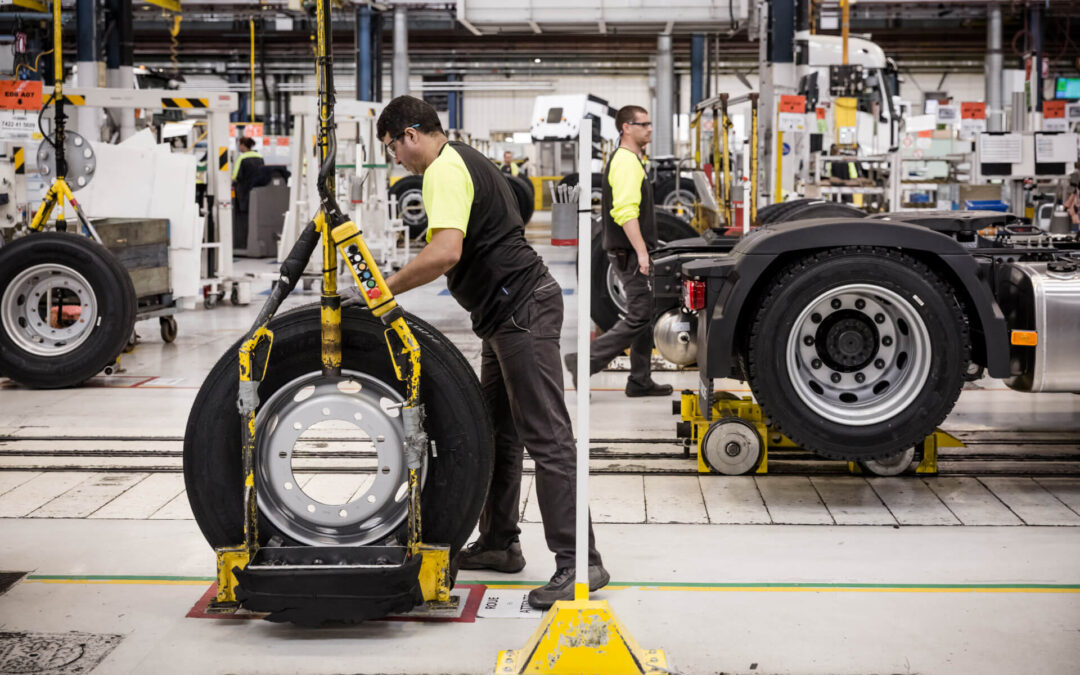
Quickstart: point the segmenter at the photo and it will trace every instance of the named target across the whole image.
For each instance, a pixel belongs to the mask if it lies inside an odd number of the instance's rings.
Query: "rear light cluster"
[[[691,311],[699,311],[705,309],[706,299],[706,285],[704,281],[684,280],[682,291],[682,301],[685,308]]]

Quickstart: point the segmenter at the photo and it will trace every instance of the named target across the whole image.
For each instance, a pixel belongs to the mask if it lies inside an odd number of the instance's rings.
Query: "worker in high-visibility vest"
[[[234,162],[232,178],[234,220],[233,225],[233,243],[234,249],[243,249],[247,248],[249,199],[251,190],[255,182],[262,176],[264,165],[264,160],[260,153],[254,150],[254,140],[247,137],[240,137],[237,142],[241,153]]]
[[[503,162],[501,166],[501,171],[512,176],[518,176],[520,172],[519,168],[513,161],[513,155],[511,151],[505,151],[503,157]]]

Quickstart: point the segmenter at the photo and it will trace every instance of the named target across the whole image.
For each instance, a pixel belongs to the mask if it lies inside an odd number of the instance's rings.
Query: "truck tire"
[[[779,219],[772,221],[775,223],[817,218],[864,218],[868,216],[867,212],[848,204],[833,202],[812,201],[783,212],[779,215]]]
[[[477,377],[460,352],[434,328],[413,316],[407,318],[422,350],[421,393],[426,412],[425,427],[431,441],[424,471],[421,512],[424,542],[450,545],[454,554],[465,542],[477,522],[490,479],[493,457],[493,432]],[[184,440],[184,477],[191,509],[204,536],[211,547],[234,546],[243,541],[240,415],[236,409],[239,341],[224,354],[205,379],[190,413]],[[357,512],[368,507],[376,518],[330,526],[300,509],[289,511],[284,491],[294,487],[290,482],[279,486],[263,479],[259,484],[259,536],[262,543],[277,535],[288,545],[357,545],[403,538],[407,499],[356,497],[345,505]],[[269,324],[274,336],[266,377],[259,385],[260,406],[257,437],[270,444],[278,427],[278,414],[285,421],[290,414],[288,407],[306,387],[296,388],[320,377],[320,307],[305,306],[280,315]],[[352,397],[373,396],[385,414],[365,415],[358,424],[373,438],[380,425],[398,425],[386,405],[403,399],[405,389],[395,376],[384,337],[385,326],[360,306],[342,309],[343,373],[362,385]],[[257,449],[257,475],[274,475],[270,464],[279,451],[292,452],[279,445]],[[373,482],[390,473],[391,487],[400,490],[401,466],[389,469],[381,448]],[[387,453],[401,457],[392,432]],[[292,493],[309,500],[302,488]],[[283,420],[280,427],[296,429]]]
[[[427,218],[423,203],[422,192],[423,176],[410,175],[402,178],[394,183],[389,189],[389,195],[398,197],[398,212],[404,223],[408,227],[410,239],[415,239],[421,236],[427,229]]]
[[[535,205],[534,198],[534,192],[531,181],[521,177],[504,174],[514,194],[523,223],[527,226],[533,215]]]
[[[621,283],[610,266],[608,257],[602,246],[602,225],[598,228],[594,220],[592,250],[592,265],[591,316],[595,324],[605,331],[610,329],[627,309]],[[673,215],[658,208],[655,212],[656,216],[657,232],[660,246],[677,240],[700,236],[690,225]]]
[[[960,393],[971,347],[967,322],[951,288],[921,261],[892,249],[855,246],[825,250],[801,259],[780,272],[763,292],[746,341],[746,363],[753,393],[774,427],[804,448],[825,457],[853,461],[878,460],[910,448],[934,431],[951,410]]]
[[[691,179],[672,176],[657,183],[654,189],[654,200],[657,205],[663,207],[666,212],[679,218],[685,222],[689,223],[693,216],[693,204],[697,197],[694,183]]]
[[[806,198],[801,198],[782,202],[774,203],[761,208],[758,212],[758,225],[762,226],[770,224],[774,222],[782,222],[781,216],[785,213],[809,203],[819,201],[814,199]]]
[[[11,242],[0,249],[0,370],[16,382],[33,388],[63,388],[80,384],[111,364],[123,350],[133,331],[137,306],[134,288],[129,274],[112,253],[96,242],[74,233],[45,232],[30,235]],[[62,311],[54,304],[62,299],[65,306]]]

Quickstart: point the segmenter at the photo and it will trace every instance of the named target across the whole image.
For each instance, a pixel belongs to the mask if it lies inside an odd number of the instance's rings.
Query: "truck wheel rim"
[[[608,294],[620,315],[626,315],[628,309],[625,288],[623,283],[616,273],[613,265],[609,264],[606,273],[606,285]],[[666,246],[666,241],[661,240],[657,243],[658,248]]]
[[[403,193],[399,199],[399,207],[402,218],[407,225],[415,225],[420,223],[424,219],[425,215],[421,190],[410,190]]]
[[[667,194],[662,201],[662,206],[674,215],[687,222],[691,221],[692,213],[692,206],[696,198],[695,192],[679,188]]]
[[[6,332],[20,349],[38,356],[55,357],[72,352],[88,339],[99,321],[96,295],[90,283],[78,272],[61,264],[40,264],[26,269],[15,276],[0,298],[0,311]],[[63,313],[57,307],[63,299]]]
[[[408,515],[407,485],[408,471],[403,454],[405,435],[400,409],[404,398],[384,382],[357,371],[342,371],[342,377],[325,377],[317,372],[298,377],[276,391],[259,411],[256,420],[256,459],[258,478],[258,502],[261,513],[282,533],[307,545],[360,545],[380,541],[393,533]],[[292,466],[295,458],[308,465],[304,473],[319,473],[319,465],[345,460],[370,478],[341,503],[327,503],[306,492]],[[333,422],[336,428],[319,430],[316,435],[326,440],[306,440],[301,436],[318,423]]]
[[[871,284],[849,284],[826,291],[809,303],[796,319],[787,340],[786,361],[790,381],[798,396],[814,414],[836,423],[851,426],[868,426],[889,420],[907,408],[921,392],[929,374],[932,350],[928,331],[921,317],[909,301],[891,290]]]

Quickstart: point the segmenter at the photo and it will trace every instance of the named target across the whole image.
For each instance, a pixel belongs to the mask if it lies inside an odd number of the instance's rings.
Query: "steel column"
[[[1043,80],[1042,76],[1043,56],[1043,31],[1041,5],[1034,3],[1030,9],[1030,31],[1032,38],[1031,50],[1034,54],[1034,70],[1032,74],[1033,98],[1034,103],[1033,111],[1041,114],[1043,107]]]
[[[407,9],[403,6],[395,6],[394,11],[392,83],[391,89],[392,97],[407,95],[409,91],[408,33],[407,28]]]
[[[691,87],[690,104],[689,108],[692,112],[698,103],[703,99],[705,67],[705,41],[706,39],[704,34],[693,34],[691,37],[691,79],[690,83]]]
[[[97,0],[77,0],[77,54],[76,58],[77,68],[76,87],[98,87],[98,65],[97,61],[98,47],[97,14]],[[91,141],[98,141],[100,134],[100,120],[101,112],[98,108],[82,107],[77,112],[77,129],[79,134]]]
[[[372,93],[372,8],[368,5],[358,5],[356,9],[355,32],[356,56],[356,100],[374,101],[375,99]]]
[[[132,0],[117,0],[116,4],[118,11],[116,29],[119,35],[119,62],[117,87],[123,89],[135,89],[135,79],[133,69],[133,53],[134,49]],[[120,110],[118,114],[120,121],[120,140],[125,140],[135,134],[135,111],[131,108],[125,108]]]
[[[674,77],[672,51],[672,35],[667,35],[658,35],[656,66],[656,109],[652,114],[653,127],[652,148],[654,156],[673,155],[673,127]]]
[[[987,127],[989,131],[1004,131],[1004,117],[1002,93],[1003,89],[1002,71],[1003,67],[1002,40],[1002,13],[999,5],[993,4],[988,9],[988,22],[986,67],[985,74],[986,81]]]

